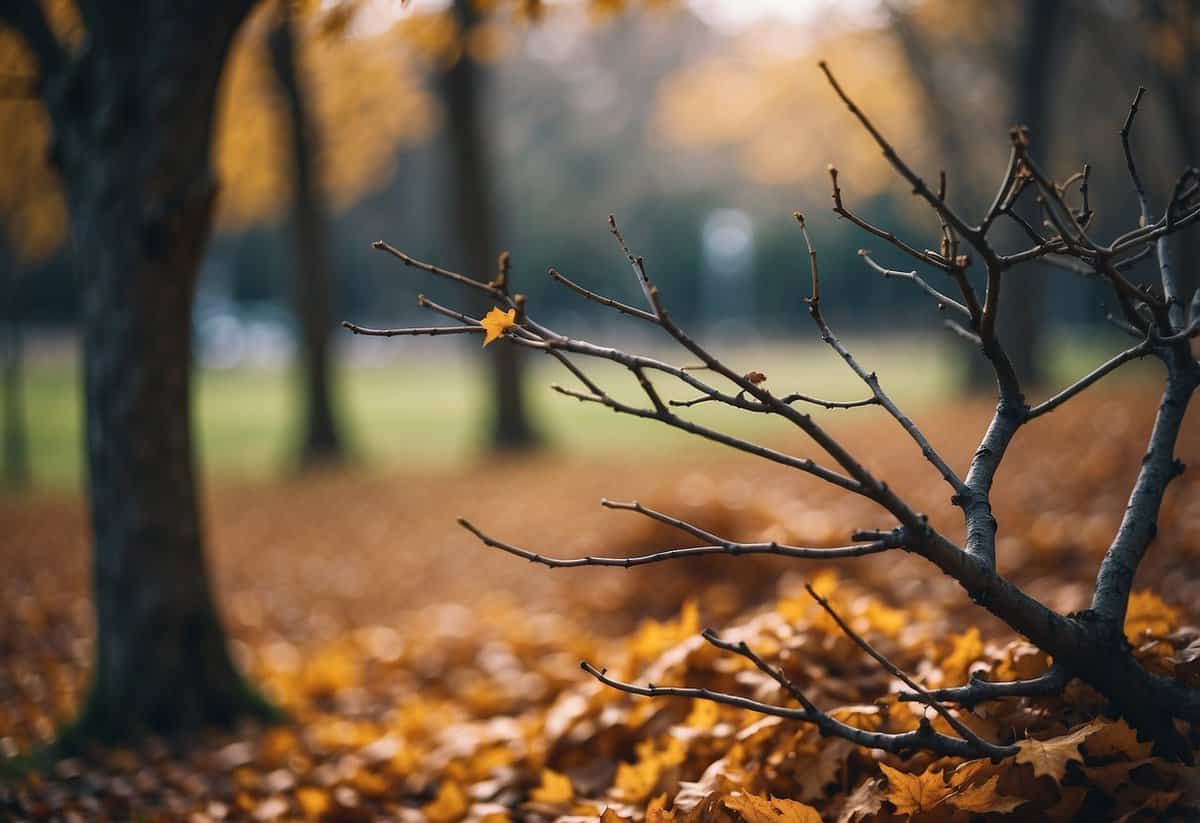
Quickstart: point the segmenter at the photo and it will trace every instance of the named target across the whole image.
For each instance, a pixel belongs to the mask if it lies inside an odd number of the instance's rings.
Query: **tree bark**
[[[171,734],[210,724],[227,724],[244,714],[269,715],[271,710],[244,682],[230,657],[209,582],[197,496],[191,425],[191,311],[199,264],[209,235],[217,186],[209,158],[219,77],[231,40],[252,3],[163,0],[120,3],[80,2],[87,37],[78,52],[69,52],[54,40],[34,2],[0,8],[32,44],[40,64],[39,86],[53,122],[52,158],[64,176],[74,261],[81,282],[87,479],[94,544],[93,580],[97,621],[96,655],[90,694],[78,720],[59,741],[67,750],[91,739],[113,741],[146,732]]]
[[[0,250],[0,302],[3,306],[3,328],[0,332],[3,337],[2,391],[3,421],[3,483],[6,488],[16,491],[24,490],[29,486],[31,475],[29,460],[28,438],[23,401],[23,332],[20,315],[20,280],[15,259]]]
[[[291,216],[297,267],[294,291],[295,312],[300,333],[303,422],[300,461],[302,466],[342,461],[346,455],[336,420],[331,373],[330,343],[332,324],[333,284],[329,245],[329,222],[323,206],[324,198],[319,172],[319,140],[307,103],[307,97],[297,66],[294,20],[284,3],[268,38],[274,73],[287,107],[293,190]]]
[[[463,247],[466,269],[470,275],[487,279],[497,268],[495,200],[484,125],[482,87],[486,78],[484,70],[465,50],[454,66],[443,74],[441,81],[447,116],[448,142],[452,160],[454,226],[458,227],[458,236]],[[492,406],[489,423],[489,441],[494,449],[526,449],[538,445],[540,438],[530,422],[522,391],[523,354],[514,345],[502,344],[491,348],[491,390]],[[455,0],[453,9],[462,37],[479,19],[471,0]]]

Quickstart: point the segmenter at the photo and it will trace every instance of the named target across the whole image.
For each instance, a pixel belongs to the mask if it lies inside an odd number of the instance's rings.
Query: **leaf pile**
[[[1190,818],[1200,813],[1196,771],[1164,760],[1077,681],[1060,697],[998,701],[957,715],[986,739],[1019,743],[1019,754],[998,763],[916,755],[902,758],[819,737],[811,727],[700,701],[638,698],[608,690],[578,670],[580,658],[641,684],[704,686],[786,704],[776,684],[742,658],[721,653],[697,636],[709,624],[728,640],[744,640],[841,720],[874,731],[915,729],[927,711],[896,696],[902,686],[857,649],[802,589],[806,581],[874,644],[928,688],[960,684],[974,673],[993,680],[1035,676],[1051,661],[961,597],[961,592],[912,559],[867,559],[817,567],[746,558],[644,569],[547,572],[487,551],[447,527],[467,505],[489,513],[489,530],[562,555],[676,546],[678,537],[639,520],[586,511],[597,496],[626,490],[731,537],[839,542],[850,528],[872,526],[876,512],[786,474],[733,461],[649,468],[633,490],[627,466],[533,462],[467,482],[466,473],[432,477],[330,476],[271,489],[217,489],[210,500],[215,540],[214,564],[236,652],[253,677],[293,718],[286,727],[248,727],[185,741],[149,740],[136,748],[96,751],[0,782],[0,817],[77,820],[370,820],[757,821]],[[1049,417],[1015,442],[998,503],[1003,571],[1060,610],[1086,606],[1094,570],[1123,506],[1153,412],[1144,397],[1101,394],[1081,400],[1081,418]],[[92,638],[82,514],[76,501],[40,499],[0,510],[9,573],[0,585],[0,749],[7,758],[27,754],[72,715],[85,688]],[[1162,529],[1140,575],[1125,630],[1141,661],[1167,676],[1200,686],[1200,632],[1189,624],[1200,611],[1200,479],[1188,471],[1164,501]],[[877,468],[942,522],[953,515],[937,478],[918,473],[908,445],[875,421],[845,431],[847,438],[873,438]],[[969,407],[944,413],[933,428],[959,458],[969,454],[979,415]],[[1190,422],[1179,456],[1194,464],[1200,451]]]

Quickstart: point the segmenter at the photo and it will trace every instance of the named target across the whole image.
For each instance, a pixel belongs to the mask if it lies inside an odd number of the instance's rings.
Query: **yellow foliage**
[[[878,149],[861,128],[857,128],[816,67],[815,54],[782,54],[763,48],[758,37],[751,35],[737,48],[727,49],[710,59],[681,69],[660,86],[653,124],[654,133],[667,145],[702,150],[732,151],[744,176],[761,183],[828,186],[827,165],[833,163],[847,171],[843,186],[851,200],[874,195],[891,179]],[[903,57],[890,39],[870,31],[842,34],[821,43],[826,53],[854,55],[853,59],[834,60],[832,66],[842,84],[904,155],[919,162],[923,135],[918,134],[912,112],[916,97]]]
[[[487,331],[482,346],[486,346],[502,336],[504,332],[516,325],[515,318],[515,309],[510,309],[505,312],[494,306],[480,321],[480,325]]]
[[[440,786],[433,801],[423,807],[421,811],[430,823],[455,823],[465,817],[469,809],[469,801],[462,788],[452,781],[444,781]]]
[[[531,792],[530,797],[534,802],[550,805],[561,805],[571,802],[574,797],[574,790],[570,779],[565,775],[549,769],[542,769],[541,784]]]
[[[317,24],[300,22],[298,26],[298,69],[305,89],[320,151],[316,162],[332,209],[344,210],[388,181],[397,147],[426,139],[435,124],[433,101],[419,83],[410,50],[398,30],[367,36],[322,36]],[[242,28],[225,70],[224,91],[219,108],[215,161],[223,185],[217,223],[226,230],[236,230],[279,217],[289,208],[291,164],[288,154],[288,123],[265,43],[271,9],[266,6]]]
[[[1124,629],[1128,640],[1136,645],[1149,637],[1159,637],[1169,634],[1179,626],[1181,618],[1179,611],[1168,604],[1152,591],[1146,590],[1132,593],[1129,599]]]

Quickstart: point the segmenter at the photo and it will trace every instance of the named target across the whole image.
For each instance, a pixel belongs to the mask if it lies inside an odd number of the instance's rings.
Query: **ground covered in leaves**
[[[918,559],[887,555],[822,566],[746,557],[631,569],[547,570],[482,547],[453,523],[461,513],[495,536],[550,554],[639,553],[680,543],[677,535],[634,514],[600,510],[598,497],[635,498],[729,537],[835,545],[854,528],[889,526],[872,507],[777,467],[707,451],[688,462],[639,468],[630,457],[605,463],[540,459],[494,463],[475,471],[393,475],[333,474],[274,486],[213,489],[207,499],[215,577],[237,654],[252,677],[293,719],[287,726],[245,728],[186,741],[150,740],[135,748],[100,751],[0,782],[0,818],[81,820],[424,820],[841,821],[1013,819],[1193,819],[1200,811],[1196,770],[1160,759],[1078,682],[1061,697],[1001,701],[959,715],[964,722],[995,742],[1020,742],[1020,754],[999,763],[885,755],[817,736],[810,727],[698,701],[637,698],[603,688],[579,669],[581,658],[636,682],[710,687],[786,704],[776,685],[743,658],[722,654],[697,636],[705,625],[750,644],[835,716],[865,729],[914,729],[925,712],[894,697],[901,685],[862,653],[803,591],[807,581],[876,646],[929,687],[961,684],[973,673],[1002,679],[1037,675],[1050,661],[967,601],[960,590]],[[1118,521],[1152,421],[1155,394],[1135,387],[1116,395],[1099,390],[1021,431],[998,478],[999,561],[1004,572],[1060,611],[1086,607],[1097,564]],[[86,685],[92,640],[84,514],[77,500],[39,498],[0,503],[0,757],[15,758],[43,744],[74,711]],[[1142,660],[1159,672],[1200,684],[1200,471],[1187,471],[1168,493],[1160,532],[1140,575],[1126,631]],[[882,477],[954,534],[947,490],[890,420],[867,410],[832,423]],[[968,458],[986,422],[986,404],[923,413],[927,433],[960,465]],[[1179,450],[1185,463],[1200,463],[1195,413]],[[779,444],[805,454],[802,441]],[[1200,729],[1182,730],[1199,746]]]

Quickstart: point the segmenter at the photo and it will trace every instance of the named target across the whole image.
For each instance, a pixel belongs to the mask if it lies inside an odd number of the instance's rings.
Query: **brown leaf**
[[[948,798],[948,803],[963,811],[979,813],[993,813],[1008,814],[1027,801],[1021,798],[1005,796],[997,793],[998,775],[994,775],[982,783],[968,787]]]
[[[1068,762],[1083,760],[1078,748],[1086,738],[1100,729],[1102,725],[1100,722],[1092,722],[1075,730],[1069,734],[1043,741],[1029,739],[1018,742],[1019,751],[1015,757],[1017,763],[1025,763],[1031,765],[1036,776],[1049,776],[1060,782],[1065,775]]]

